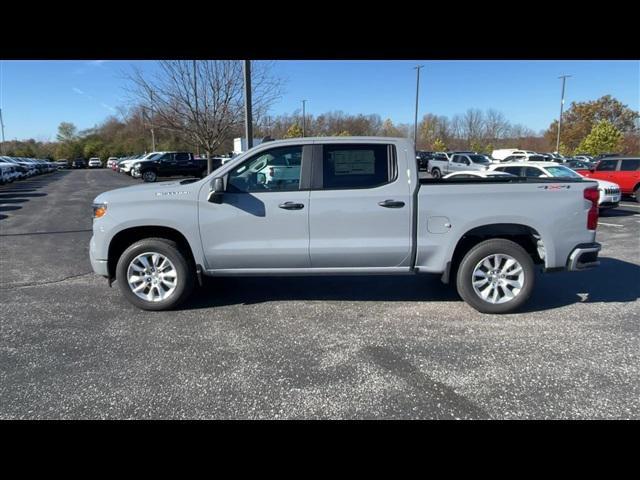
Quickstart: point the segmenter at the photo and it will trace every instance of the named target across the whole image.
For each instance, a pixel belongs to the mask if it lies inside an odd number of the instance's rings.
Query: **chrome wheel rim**
[[[177,287],[178,276],[177,271],[173,263],[165,256],[156,252],[145,252],[135,257],[130,263],[127,270],[127,279],[129,287],[134,294],[145,301],[154,302],[159,302],[165,300],[171,296]]]
[[[511,301],[519,295],[524,285],[525,276],[522,266],[516,259],[509,255],[503,254],[492,254],[480,260],[474,269],[472,275],[472,283],[475,293],[483,300],[492,304],[499,304]]]

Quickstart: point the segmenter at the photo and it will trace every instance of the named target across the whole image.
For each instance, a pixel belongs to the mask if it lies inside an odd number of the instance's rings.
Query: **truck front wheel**
[[[534,286],[535,272],[533,261],[529,254],[517,243],[503,239],[490,239],[482,242],[473,247],[464,257],[458,269],[456,282],[458,292],[465,302],[482,313],[491,313],[495,314],[512,312],[526,302],[530,296]]]
[[[432,168],[431,174],[433,178],[438,179],[442,177],[440,170],[438,168],[434,168],[433,170]]]
[[[173,308],[185,300],[193,290],[195,283],[195,270],[192,264],[180,250],[175,242],[161,238],[147,238],[134,243],[123,252],[118,261],[116,269],[116,276],[120,289],[129,302],[139,308],[146,310],[165,310]]]

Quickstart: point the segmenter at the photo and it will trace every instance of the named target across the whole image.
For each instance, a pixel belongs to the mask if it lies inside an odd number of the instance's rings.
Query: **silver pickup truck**
[[[205,178],[126,187],[101,194],[94,201],[93,235],[89,246],[93,270],[112,282],[116,278],[124,296],[139,309],[158,310],[173,308],[186,299],[202,276],[389,274],[439,274],[444,282],[455,281],[460,296],[476,310],[488,313],[507,313],[521,306],[532,293],[537,265],[545,271],[586,269],[597,265],[600,246],[595,240],[598,212],[598,184],[582,179],[525,178],[419,179],[412,143],[406,139],[374,137],[296,138],[264,143],[233,159]],[[264,172],[271,166],[299,166],[297,178],[272,182]]]

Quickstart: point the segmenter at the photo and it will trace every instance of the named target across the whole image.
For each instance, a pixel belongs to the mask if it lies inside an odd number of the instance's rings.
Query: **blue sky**
[[[422,64],[419,112],[451,116],[471,108],[493,108],[502,112],[510,122],[523,124],[537,132],[546,128],[558,114],[561,83],[557,76],[566,73],[574,76],[567,80],[566,102],[592,100],[609,93],[636,110],[640,109],[640,62],[636,61],[372,61],[288,61],[274,62],[274,73],[285,79],[285,92],[281,100],[273,106],[271,114],[289,113],[301,108],[301,99],[307,99],[307,113],[316,114],[337,110],[349,113],[376,113],[395,122],[413,123],[415,95],[415,64]],[[125,74],[135,66],[151,73],[158,67],[151,61],[10,61],[0,61],[0,107],[3,111],[6,139],[21,139],[54,140],[59,122],[69,121],[84,129],[99,123],[127,101]]]

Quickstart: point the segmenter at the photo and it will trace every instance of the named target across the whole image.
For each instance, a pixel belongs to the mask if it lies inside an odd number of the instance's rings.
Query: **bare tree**
[[[164,128],[181,134],[191,143],[205,151],[207,156],[217,151],[244,122],[244,113],[243,74],[241,62],[232,60],[208,60],[202,61],[174,60],[159,62],[159,72],[154,75],[145,75],[140,69],[135,69],[128,77],[132,84],[130,92],[136,101],[146,110],[151,113],[150,118],[156,128]],[[271,64],[264,62],[256,62],[252,69],[252,104],[255,123],[259,123],[270,107],[282,94],[282,81],[271,74]]]

